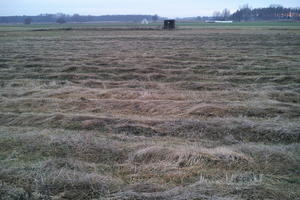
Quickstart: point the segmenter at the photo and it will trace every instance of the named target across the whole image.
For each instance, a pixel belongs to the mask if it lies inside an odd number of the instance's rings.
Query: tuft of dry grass
[[[196,165],[205,167],[205,165],[212,165],[216,168],[219,164],[223,167],[226,165],[236,166],[247,165],[251,160],[251,158],[248,158],[244,155],[233,151],[227,148],[221,147],[214,148],[210,149],[194,146],[190,147],[184,147],[176,146],[176,148],[171,148],[156,146],[152,146],[140,150],[136,152],[132,155],[131,159],[133,163],[143,165],[148,163],[152,163],[167,162],[172,163],[179,167],[187,167]]]

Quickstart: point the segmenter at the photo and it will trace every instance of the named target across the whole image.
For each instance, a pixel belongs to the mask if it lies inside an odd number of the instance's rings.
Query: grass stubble
[[[300,180],[299,176],[300,150],[299,142],[300,128],[300,86],[300,32],[295,29],[252,28],[232,29],[194,29],[170,32],[154,30],[100,30],[18,31],[0,32],[0,179],[0,199],[7,199],[286,199],[299,199]]]

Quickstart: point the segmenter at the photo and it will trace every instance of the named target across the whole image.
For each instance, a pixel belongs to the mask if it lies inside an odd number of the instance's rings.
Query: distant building
[[[167,30],[174,30],[175,28],[175,20],[164,20],[164,29]]]
[[[210,20],[205,20],[205,23],[233,23],[233,21],[224,21]]]
[[[147,19],[143,19],[141,22],[141,24],[149,24],[149,21]]]
[[[215,23],[233,23],[233,21],[215,21]]]

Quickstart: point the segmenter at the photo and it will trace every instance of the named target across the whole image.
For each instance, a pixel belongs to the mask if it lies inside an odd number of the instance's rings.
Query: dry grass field
[[[9,200],[54,199],[108,199],[112,200],[125,199],[153,200],[164,199],[174,200],[205,199],[300,199],[300,27],[288,28],[252,27],[215,28],[214,27],[171,31],[149,30],[108,30],[83,28],[74,30],[10,30],[0,29],[0,199]]]

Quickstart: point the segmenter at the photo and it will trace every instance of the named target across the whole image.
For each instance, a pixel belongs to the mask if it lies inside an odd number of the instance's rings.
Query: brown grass
[[[98,29],[35,31],[0,31],[0,199],[179,199],[299,199],[300,127],[299,119],[300,115],[299,94],[300,90],[299,51],[300,36],[299,31],[291,30],[260,28],[224,29],[204,28],[196,30],[161,31],[157,30],[102,30]]]

